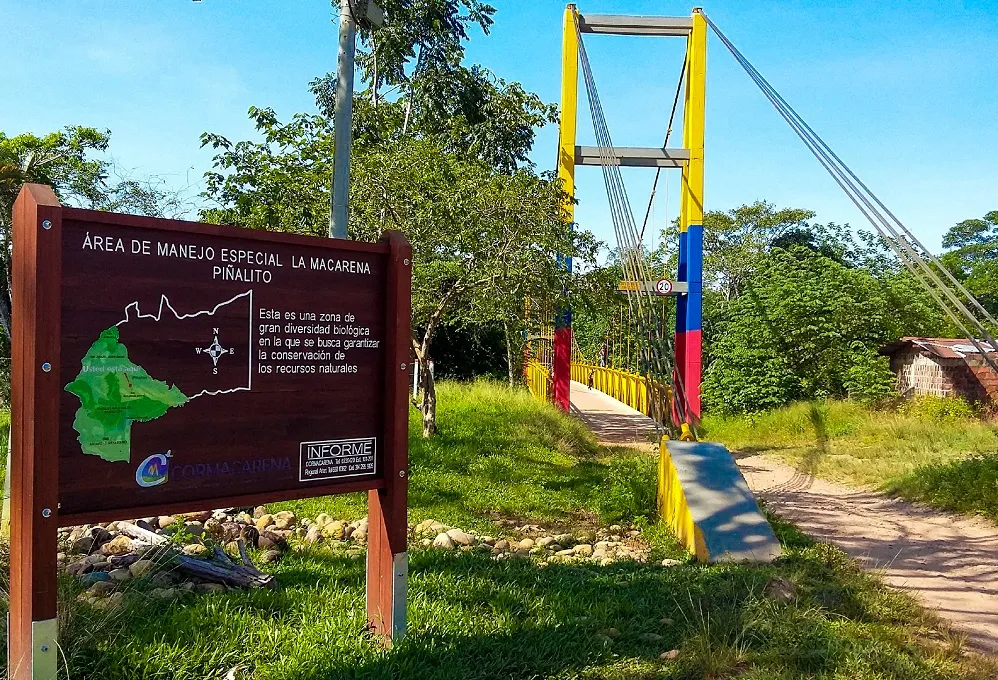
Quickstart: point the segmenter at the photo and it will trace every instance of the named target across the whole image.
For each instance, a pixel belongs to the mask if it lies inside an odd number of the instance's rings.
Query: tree
[[[504,173],[480,161],[447,152],[430,140],[403,139],[393,144],[359,150],[353,158],[349,234],[359,240],[376,240],[386,228],[405,232],[413,247],[413,326],[420,331],[413,338],[413,350],[420,364],[423,392],[419,405],[427,437],[436,430],[436,395],[429,367],[433,339],[441,324],[474,320],[503,322],[512,319],[512,310],[529,295],[549,297],[567,283],[567,274],[557,266],[557,253],[589,258],[595,246],[590,234],[573,232],[562,210],[564,195],[556,179],[537,176],[527,167]],[[203,219],[255,228],[325,235],[327,227],[328,186],[332,141],[332,128],[324,116],[300,114],[284,125],[270,109],[252,109],[252,114],[263,141],[233,143],[218,135],[205,134],[203,142],[216,148],[215,171],[207,174],[207,195],[217,205],[202,212]]]
[[[950,228],[944,236],[942,246],[948,251],[940,258],[944,264],[992,314],[998,314],[998,211],[991,211],[981,219],[964,220]]]
[[[95,152],[99,153],[107,150],[110,132],[82,126],[70,126],[61,131],[39,136],[29,133],[8,137],[0,131],[0,240],[2,244],[0,251],[0,324],[6,337],[10,337],[11,299],[10,295],[12,244],[11,234],[13,204],[24,183],[38,183],[51,185],[61,200],[89,207],[102,204],[107,198],[107,163],[90,157]]]
[[[431,140],[443,150],[468,159],[476,159],[502,172],[512,172],[518,167],[532,165],[528,157],[537,127],[556,120],[557,106],[546,104],[536,95],[525,90],[519,83],[505,81],[481,65],[463,65],[468,30],[476,25],[488,34],[495,8],[475,0],[430,0],[418,3],[395,1],[386,3],[386,24],[375,31],[363,26],[360,34],[363,45],[357,60],[367,89],[358,94],[354,103],[354,137],[359,148],[375,147],[409,138]],[[335,99],[335,74],[330,73],[310,83],[320,112],[329,119],[333,118]],[[381,89],[387,89],[390,98],[381,98]]]
[[[756,411],[781,406],[794,400],[853,394],[864,399],[873,399],[888,385],[886,359],[877,355],[878,348],[901,335],[919,335],[936,331],[943,323],[935,309],[913,288],[917,283],[900,275],[882,281],[865,269],[851,267],[804,246],[794,245],[787,249],[774,249],[745,283],[743,294],[734,300],[725,311],[703,387],[705,407],[722,412]]]

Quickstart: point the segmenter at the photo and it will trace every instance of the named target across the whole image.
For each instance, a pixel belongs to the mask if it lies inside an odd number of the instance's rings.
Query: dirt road
[[[972,645],[985,653],[998,654],[998,527],[988,522],[955,516],[895,499],[873,491],[852,488],[815,478],[791,467],[759,455],[736,455],[737,462],[752,489],[771,511],[791,521],[812,537],[837,545],[866,568],[879,572],[888,584],[911,593],[968,637]],[[655,430],[651,420],[619,402],[574,382],[572,386],[572,406],[604,443],[647,443]]]

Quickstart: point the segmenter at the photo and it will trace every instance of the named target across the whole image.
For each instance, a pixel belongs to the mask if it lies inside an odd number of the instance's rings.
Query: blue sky
[[[165,175],[179,187],[198,182],[212,155],[199,148],[198,134],[211,130],[239,140],[253,135],[245,113],[250,105],[274,107],[282,117],[315,107],[306,85],[314,77],[335,68],[335,27],[330,3],[319,0],[143,0],[49,0],[29,3],[0,0],[5,33],[0,49],[0,129],[9,134],[51,131],[69,123],[111,128],[113,157],[137,174]],[[949,225],[998,208],[998,0],[819,1],[703,0],[704,10],[830,145],[914,232],[934,248]],[[706,208],[726,209],[759,199],[817,211],[819,220],[864,225],[862,216],[832,182],[715,38],[710,39],[708,62]],[[682,39],[587,36],[587,44],[615,145],[659,146],[684,53]],[[492,0],[498,11],[491,36],[473,35],[467,56],[555,103],[559,98],[562,0]],[[578,170],[579,223],[606,240],[613,238],[599,169]],[[581,12],[688,15],[693,5],[671,1],[590,0],[580,3]],[[625,176],[638,221],[642,218],[653,170],[627,170]],[[672,174],[655,207],[653,225],[660,229],[677,214],[678,183]],[[539,133],[532,159],[546,170],[554,163],[557,130],[551,126]],[[580,116],[580,144],[593,143],[592,127],[584,108]]]

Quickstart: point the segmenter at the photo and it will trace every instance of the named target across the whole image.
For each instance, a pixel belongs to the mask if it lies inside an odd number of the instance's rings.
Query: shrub
[[[943,397],[932,395],[923,395],[913,398],[901,404],[899,412],[905,415],[941,421],[950,421],[975,417],[976,413],[974,407],[961,397]]]

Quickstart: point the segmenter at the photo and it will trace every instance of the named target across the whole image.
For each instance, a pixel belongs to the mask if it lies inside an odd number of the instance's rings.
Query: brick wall
[[[891,359],[891,367],[898,378],[898,388],[901,395],[905,397],[928,394],[938,396],[952,396],[956,390],[951,378],[944,366],[940,364],[938,360],[927,356],[915,348],[909,348],[894,355]]]
[[[927,355],[915,348],[909,348],[894,355],[891,359],[891,367],[897,376],[899,392],[904,397],[919,395],[952,396],[961,396],[972,402],[990,401],[998,403],[998,376],[980,356],[970,356],[965,359],[945,359]]]
[[[985,361],[982,356],[969,356],[966,361],[969,377],[968,382],[968,392],[973,391],[976,395],[976,399],[982,401],[989,400],[998,404],[998,375]]]

